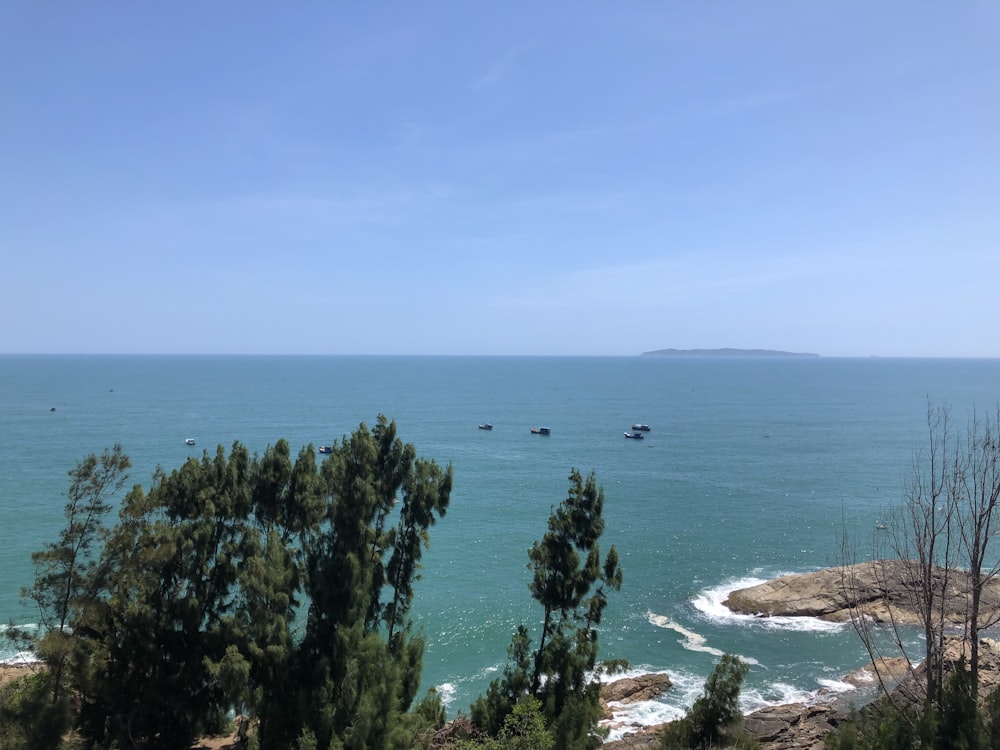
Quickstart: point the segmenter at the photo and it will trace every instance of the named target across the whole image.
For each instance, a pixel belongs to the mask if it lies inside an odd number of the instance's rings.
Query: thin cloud
[[[496,85],[504,81],[526,53],[536,46],[534,43],[526,43],[511,48],[506,51],[496,60],[490,66],[486,73],[472,83],[472,89],[479,90]]]

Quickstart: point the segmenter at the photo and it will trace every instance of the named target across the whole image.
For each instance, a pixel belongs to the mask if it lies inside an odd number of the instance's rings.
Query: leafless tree
[[[963,653],[967,647],[972,688],[978,685],[980,631],[1000,622],[1000,597],[999,592],[1000,560],[993,546],[1000,517],[1000,406],[993,418],[981,419],[974,414],[963,436],[953,432],[950,408],[927,405],[927,446],[917,453],[899,505],[891,509],[888,518],[875,529],[869,559],[862,563],[845,531],[842,549],[842,590],[851,607],[853,624],[872,660],[881,685],[887,687],[884,658],[890,653],[903,657],[910,673],[916,675],[916,659],[907,651],[905,634],[914,616],[922,634],[922,679],[910,682],[920,692],[913,699],[938,703],[944,679],[946,641],[956,633],[962,636]]]
[[[996,515],[1000,500],[1000,405],[994,415],[981,420],[974,415],[968,427],[964,440],[957,446],[951,463],[952,473],[949,483],[950,502],[956,507],[964,562],[967,566],[969,610],[966,625],[970,656],[969,661],[973,691],[978,688],[979,650],[979,635],[982,630],[997,624],[1000,619],[1000,609],[995,592],[990,590],[1000,571],[1000,562],[992,548],[1000,518]]]

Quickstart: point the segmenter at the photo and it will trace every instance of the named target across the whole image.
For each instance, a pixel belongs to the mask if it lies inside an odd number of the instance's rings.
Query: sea
[[[809,618],[764,618],[732,614],[723,604],[728,592],[782,575],[816,570],[841,563],[844,537],[864,550],[890,508],[901,501],[905,484],[928,441],[927,409],[946,405],[959,426],[1000,403],[1000,359],[572,357],[0,355],[0,623],[34,624],[39,617],[19,593],[34,578],[29,554],[56,538],[63,523],[67,474],[83,457],[120,443],[133,461],[130,482],[149,486],[153,473],[238,441],[257,453],[284,437],[294,448],[332,443],[383,414],[397,423],[399,435],[424,457],[454,467],[455,481],[448,513],[432,528],[413,613],[425,635],[424,686],[440,691],[452,716],[463,713],[503,671],[512,634],[521,623],[537,636],[542,610],[529,594],[528,547],[545,533],[549,512],[565,497],[571,470],[594,474],[605,493],[603,550],[616,546],[625,578],[621,591],[611,595],[599,638],[601,658],[628,660],[631,673],[666,672],[675,685],[659,699],[617,709],[612,735],[683,716],[723,653],[736,654],[751,665],[740,700],[745,711],[774,704],[865,698],[845,677],[867,661],[853,628]],[[651,426],[642,441],[624,438],[634,422]],[[2,642],[0,661],[30,659]],[[539,426],[550,427],[550,435],[531,434]]]

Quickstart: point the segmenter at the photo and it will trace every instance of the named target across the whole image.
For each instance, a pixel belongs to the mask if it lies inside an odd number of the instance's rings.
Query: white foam
[[[842,680],[820,679],[818,682],[824,690],[837,694],[844,693],[856,690],[856,686]]]
[[[647,612],[647,618],[650,623],[658,627],[672,630],[683,636],[685,640],[677,641],[687,650],[706,653],[717,657],[721,657],[726,653],[718,648],[707,646],[707,639],[702,635],[683,626],[664,615],[660,615],[652,612]],[[756,659],[740,655],[739,658],[749,664],[754,665],[759,663]]]
[[[653,726],[682,718],[686,713],[687,709],[703,689],[704,677],[691,674],[666,670],[657,673],[665,673],[670,677],[672,684],[671,688],[657,699],[624,704],[616,702],[609,702],[608,708],[612,716],[611,720],[603,720],[600,725],[609,729],[608,741],[618,740],[645,727]],[[614,675],[611,679],[617,679],[651,673],[640,668]]]
[[[0,625],[0,665],[13,665],[39,662],[39,658],[29,651],[22,651],[18,647],[26,644],[19,638],[11,638],[9,634],[12,630],[20,636],[35,636],[40,630],[40,626],[33,623],[14,625],[4,624]]]
[[[0,659],[0,665],[7,666],[13,666],[38,663],[41,661],[34,653],[21,651],[14,654],[14,655]]]
[[[728,581],[718,586],[705,589],[691,600],[692,605],[709,619],[721,622],[777,630],[808,632],[839,632],[845,628],[845,624],[833,623],[813,617],[793,616],[760,616],[735,613],[727,607],[723,603],[733,591],[758,585],[767,581],[759,578],[743,578]]]
[[[814,690],[805,690],[786,683],[776,682],[763,689],[747,689],[742,692],[740,700],[741,711],[745,714],[767,707],[794,704],[812,705],[829,702],[838,695],[856,690],[856,687],[845,682],[836,680],[821,679],[817,681],[820,687]]]
[[[665,703],[654,701],[642,701],[625,705],[612,702],[607,705],[613,718],[601,721],[600,726],[608,728],[609,732],[606,741],[613,741],[618,740],[643,728],[676,720],[685,716],[685,710]]]
[[[436,690],[440,696],[442,702],[447,709],[454,700],[457,689],[453,683],[447,682],[436,686]]]
[[[664,615],[655,614],[647,611],[647,618],[650,623],[661,628],[672,630],[683,636],[685,640],[679,641],[684,648],[691,651],[707,653],[719,657],[725,655],[722,650],[707,646],[707,639],[703,636],[682,626]]]
[[[624,704],[613,702],[607,704],[613,718],[601,721],[601,725],[610,729],[608,740],[618,740],[645,727],[653,726],[682,718],[704,690],[705,676],[665,670],[673,684],[668,691],[654,700]],[[792,704],[811,705],[830,701],[837,695],[857,689],[846,682],[824,678],[817,681],[819,686],[812,691],[782,682],[775,682],[761,688],[745,687],[740,695],[740,709],[745,715],[767,707]],[[650,673],[648,669],[636,668],[610,676],[608,680],[620,679]]]

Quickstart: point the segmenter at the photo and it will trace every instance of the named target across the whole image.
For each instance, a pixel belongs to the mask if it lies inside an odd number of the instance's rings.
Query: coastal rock
[[[601,746],[602,750],[620,750],[651,749],[658,748],[660,743],[659,734],[665,724],[641,728],[633,733],[628,734],[617,740],[606,742]]]
[[[833,706],[792,704],[762,709],[744,717],[742,727],[759,741],[762,750],[821,750],[824,746],[825,737],[834,727],[842,715]]]
[[[761,750],[821,750],[826,736],[846,714],[842,714],[832,707],[824,705],[806,706],[799,703],[762,709],[746,716],[742,721],[742,728],[759,741]],[[630,750],[659,748],[659,735],[665,725],[661,724],[641,729],[620,739],[604,743],[601,750]]]
[[[839,701],[810,705],[792,704],[763,708],[745,716],[740,727],[759,741],[760,750],[824,750],[825,736],[850,716],[850,704]],[[983,638],[980,642],[980,690],[984,696],[1000,686],[1000,642]],[[603,744],[602,750],[629,750],[658,748],[659,734],[665,724],[639,730],[620,739]],[[894,680],[904,684],[895,691],[898,696],[908,681],[920,678],[921,666],[912,673],[903,658],[880,659],[879,667],[887,678],[889,687]],[[946,669],[951,669],[968,647],[960,638],[948,639],[945,651]],[[846,681],[868,685],[873,679],[874,664],[870,665],[845,677]]]
[[[881,560],[786,576],[731,593],[724,604],[734,612],[762,616],[808,616],[836,622],[850,622],[852,610],[862,609],[866,615],[878,622],[893,621],[900,624],[915,624],[919,622],[916,603],[916,584],[918,573],[915,562],[902,560]],[[946,595],[949,620],[960,625],[968,609],[969,587],[967,576],[960,571],[951,570]],[[990,614],[1000,612],[1000,581],[991,581],[983,594],[983,612]],[[945,571],[939,570],[934,575],[941,581]]]
[[[629,703],[652,700],[670,688],[672,683],[668,675],[664,673],[652,673],[630,678],[624,678],[602,685],[601,692],[601,698],[605,702]]]

